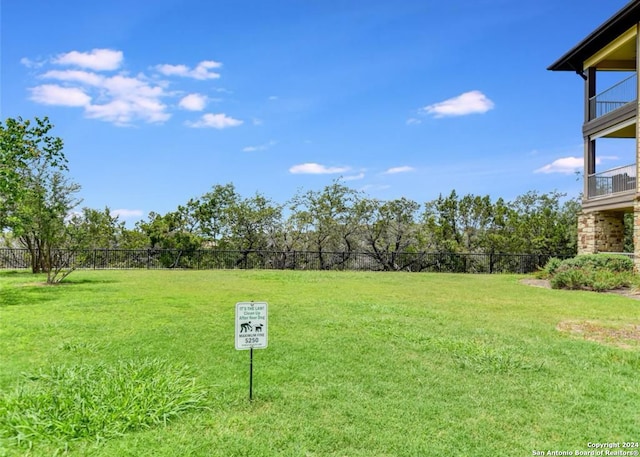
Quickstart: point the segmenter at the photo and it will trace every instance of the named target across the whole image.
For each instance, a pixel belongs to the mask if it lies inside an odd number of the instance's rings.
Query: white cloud
[[[359,174],[342,177],[344,181],[349,181],[360,180],[365,178],[365,174],[364,172],[360,172]]]
[[[44,90],[34,91],[32,98],[41,103],[64,106],[84,106],[87,117],[114,123],[118,125],[129,125],[135,121],[140,120],[151,123],[164,122],[172,116],[167,112],[167,106],[161,99],[169,95],[161,85],[151,85],[143,75],[132,77],[120,74],[107,77],[93,72],[81,70],[51,70],[42,74],[40,78],[53,79],[75,87],[65,87],[48,85],[38,86],[42,88],[57,87],[57,90]],[[55,95],[66,92],[67,98]],[[87,93],[93,94],[93,99]],[[76,102],[70,103],[69,99]],[[69,97],[75,94],[75,98]],[[79,93],[84,94],[82,98]]]
[[[20,59],[20,63],[26,67],[32,69],[36,69],[41,67],[46,63],[43,61],[35,61],[31,59],[24,57]]]
[[[423,122],[419,119],[415,118],[409,118],[406,122],[407,125],[418,125],[422,123]]]
[[[172,88],[177,82],[161,78],[156,75],[152,78],[142,73],[133,76],[120,69],[123,61],[123,52],[111,49],[94,49],[89,52],[70,51],[42,61],[41,65],[27,58],[22,58],[21,63],[30,68],[37,68],[36,78],[46,80],[52,84],[41,84],[31,88],[31,100],[42,104],[84,108],[85,117],[112,123],[119,126],[127,126],[138,122],[155,123],[164,122],[171,118],[170,107],[194,111],[203,111],[208,103],[215,101],[202,94]],[[182,76],[198,79],[215,79],[220,75],[212,70],[221,67],[220,63],[210,60],[200,62],[194,69],[181,65],[162,65],[155,68],[162,68],[165,74]],[[191,127],[208,127],[220,129],[241,125],[243,121],[221,114],[205,114],[201,119],[186,124]],[[117,70],[113,73],[103,73],[104,70]],[[73,68],[60,68],[60,66],[70,66]]]
[[[227,114],[221,113],[217,114],[207,113],[202,116],[198,121],[192,122],[187,122],[186,125],[190,127],[197,128],[209,128],[222,129],[239,126],[239,125],[244,124],[242,120],[235,119],[226,115]]]
[[[305,163],[292,166],[289,170],[290,173],[295,174],[336,174],[345,172],[351,169],[348,167],[327,167],[327,166],[315,163]]]
[[[167,64],[158,65],[154,68],[162,74],[166,76],[176,76],[193,78],[199,80],[217,79],[220,78],[220,74],[210,70],[222,67],[222,63],[208,60],[210,61],[201,61],[196,67],[192,69],[185,65],[181,64],[177,65]]]
[[[84,71],[85,70],[50,70],[40,76],[41,78],[54,79],[61,81],[79,83],[94,86],[99,86],[104,83],[105,77],[96,73]]]
[[[87,68],[98,71],[111,70],[116,70],[121,66],[123,59],[123,55],[122,51],[107,49],[94,49],[90,52],[83,52],[73,51],[59,55],[51,61],[56,64],[75,66],[83,68]]]
[[[583,169],[584,162],[582,157],[563,157],[565,158],[560,158],[540,168],[535,170],[534,173],[543,173],[547,174],[551,173],[572,174]]]
[[[263,151],[269,149],[277,144],[277,142],[272,140],[267,143],[261,145],[255,146],[248,146],[242,149],[243,152],[250,152]]]
[[[127,125],[136,120],[142,120],[150,123],[163,122],[167,120],[172,116],[167,112],[167,106],[160,100],[167,95],[161,86],[152,86],[139,77],[134,78],[121,75],[105,78],[101,87],[103,96],[107,103],[94,104],[86,108],[86,116],[113,122],[119,125]]]
[[[404,173],[414,171],[414,168],[409,166],[401,166],[397,167],[394,167],[390,168],[383,173],[385,174],[393,174]]]
[[[111,211],[111,215],[119,217],[123,219],[132,219],[139,218],[143,216],[143,212],[144,211],[140,210],[120,209],[116,209]]]
[[[88,106],[91,101],[91,97],[85,93],[81,88],[73,88],[47,84],[35,87],[30,89],[31,93],[31,100],[41,104],[76,107]]]
[[[429,105],[421,109],[421,112],[432,115],[437,118],[445,117],[460,116],[479,113],[484,113],[494,108],[494,103],[480,91],[474,90],[446,100],[441,102]]]
[[[535,170],[534,173],[541,173],[548,174],[552,173],[569,174],[574,174],[583,170],[584,165],[584,161],[583,157],[578,157],[570,156],[557,159],[549,164]],[[618,156],[601,156],[596,158],[596,165],[601,163],[604,160],[618,160]]]
[[[205,108],[207,101],[207,97],[201,94],[194,93],[186,96],[181,99],[179,103],[180,107],[186,110],[193,111],[201,111]]]

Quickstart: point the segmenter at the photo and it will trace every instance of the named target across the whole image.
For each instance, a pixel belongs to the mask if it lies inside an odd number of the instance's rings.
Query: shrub
[[[551,277],[550,283],[552,288],[557,289],[568,289],[573,290],[585,288],[587,283],[587,276],[583,270],[570,268],[572,269],[565,269],[561,271],[557,271],[557,273]]]
[[[625,272],[616,273],[614,272],[602,269],[603,270],[597,270],[592,273],[591,284],[591,288],[595,291],[602,292],[602,291],[618,289],[620,288],[629,286],[632,282],[632,274]]]
[[[553,257],[548,260],[541,272],[541,277],[545,278],[549,278],[553,276],[558,268],[559,268],[563,261],[559,258]]]
[[[555,259],[551,259],[545,267],[545,271],[549,274],[552,289],[581,289],[599,291],[610,290],[628,286],[633,283],[633,261],[626,256],[610,254],[592,254],[588,255],[582,255],[559,262]]]
[[[625,271],[632,272],[634,265],[632,259],[624,255],[608,254],[588,254],[586,255],[581,255],[562,261],[562,266],[566,266],[585,269],[586,268],[590,268],[599,270],[602,269],[616,273]]]

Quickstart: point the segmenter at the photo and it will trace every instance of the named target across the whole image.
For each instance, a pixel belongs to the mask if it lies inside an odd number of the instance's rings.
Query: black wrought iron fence
[[[542,267],[553,255],[529,254],[521,254],[426,252],[379,253],[357,252],[278,251],[174,250],[144,249],[140,250],[105,249],[92,249],[94,250],[59,251],[63,258],[74,268],[83,269],[257,269],[387,271],[478,273],[531,273]],[[2,248],[0,252],[0,269],[25,269],[31,267],[31,255],[27,249],[16,249]]]

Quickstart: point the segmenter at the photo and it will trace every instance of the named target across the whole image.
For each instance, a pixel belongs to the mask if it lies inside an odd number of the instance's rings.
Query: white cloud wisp
[[[482,114],[494,108],[494,103],[485,95],[481,91],[474,90],[462,94],[444,101],[429,105],[421,109],[422,113],[434,116],[436,118],[463,116],[473,114]]]
[[[181,64],[177,65],[167,64],[157,65],[155,68],[158,72],[166,76],[177,76],[191,78],[198,80],[219,79],[221,74],[210,70],[219,68],[223,65],[219,62],[213,61],[203,61],[193,68]]]
[[[186,122],[186,125],[193,128],[213,128],[219,130],[242,125],[244,121],[233,118],[223,113],[214,114],[212,113],[206,113],[197,121],[190,121]]]
[[[409,172],[414,171],[414,168],[409,166],[401,166],[397,167],[394,167],[390,168],[383,173],[385,174],[396,174]]]
[[[289,172],[293,174],[337,174],[346,172],[351,169],[348,167],[331,167],[323,165],[316,163],[303,163],[290,167]]]
[[[74,66],[99,71],[117,70],[121,66],[123,59],[123,55],[122,51],[107,49],[94,49],[90,52],[83,52],[73,51],[59,55],[51,61],[54,63],[60,65]]]
[[[207,103],[207,97],[201,94],[194,93],[186,96],[181,99],[179,103],[179,107],[186,110],[191,111],[203,111]]]
[[[534,170],[534,173],[541,173],[546,174],[557,173],[570,175],[582,171],[584,166],[584,159],[581,157],[570,156],[557,159],[552,162]],[[602,156],[596,158],[596,165],[601,163],[604,160],[616,160],[619,158],[615,156]]]
[[[85,117],[112,123],[118,126],[130,126],[138,122],[153,123],[163,123],[171,118],[170,108],[178,108],[189,111],[203,111],[210,100],[207,96],[199,93],[179,90],[169,90],[170,81],[149,77],[142,73],[132,75],[121,69],[124,59],[122,51],[110,49],[94,49],[89,52],[72,51],[58,55],[43,62],[40,66],[36,67],[30,59],[24,57],[21,62],[29,68],[39,68],[37,79],[48,81],[29,88],[31,101],[46,105],[83,108]],[[194,69],[183,65],[160,65],[155,68],[162,68],[165,75],[177,75],[200,80],[220,78],[219,74],[211,70],[219,67],[223,64],[210,60],[200,62]],[[206,114],[198,120],[185,122],[189,127],[209,127],[219,129],[242,125],[242,121],[223,114]],[[179,96],[183,97],[169,105],[165,100]]]

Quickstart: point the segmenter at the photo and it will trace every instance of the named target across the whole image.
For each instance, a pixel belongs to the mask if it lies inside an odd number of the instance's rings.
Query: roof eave
[[[580,74],[582,73],[582,66],[584,61],[608,43],[640,21],[640,0],[632,0],[620,10],[596,29],[584,39],[547,68],[552,71],[574,71]]]

